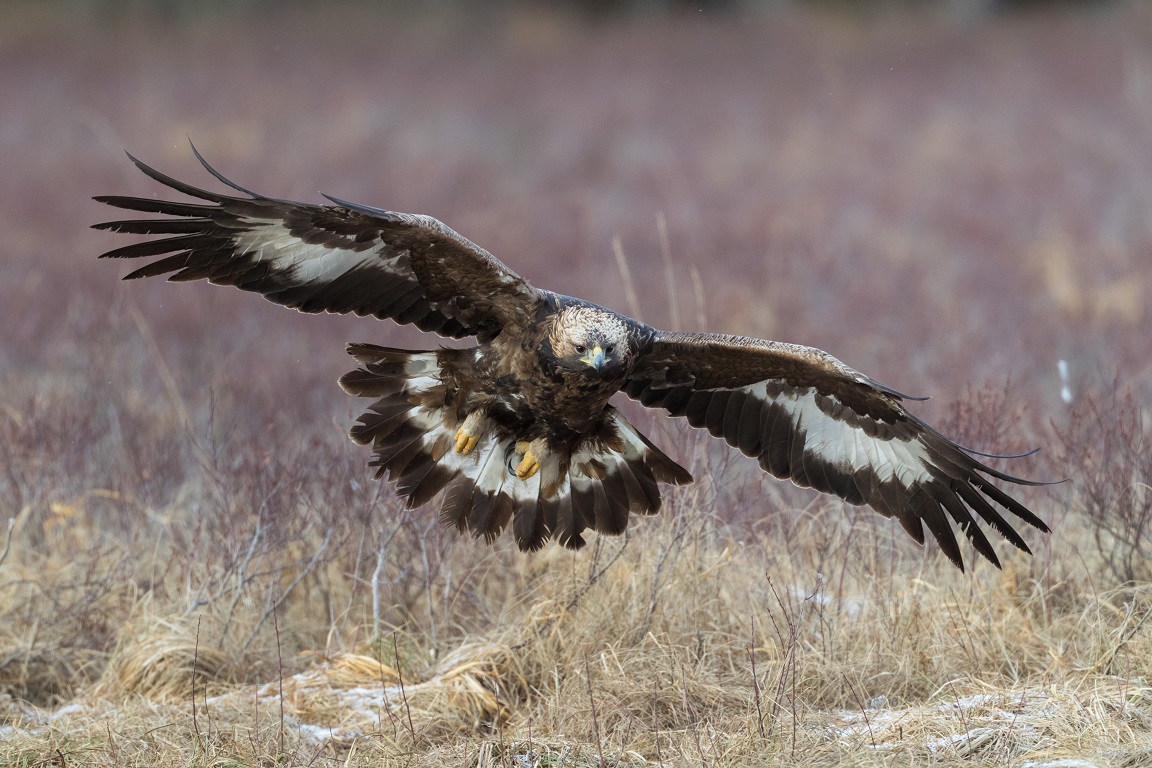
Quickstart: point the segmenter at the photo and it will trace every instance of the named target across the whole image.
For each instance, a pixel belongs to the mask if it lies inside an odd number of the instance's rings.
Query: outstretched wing
[[[923,545],[925,524],[949,559],[963,570],[961,551],[947,518],[951,516],[979,553],[999,567],[998,555],[972,515],[972,511],[1022,551],[1031,552],[1023,539],[991,502],[1044,532],[1049,528],[1023,505],[989,482],[988,477],[1016,484],[1039,485],[992,469],[912,415],[900,402],[904,397],[815,348],[724,335],[657,332],[650,349],[642,355],[622,390],[648,407],[660,407],[738,448],[771,474],[837,496],[854,505],[867,504],[886,517],[895,517],[915,540]]]
[[[476,335],[486,341],[508,326],[525,323],[543,295],[486,251],[432,217],[387,211],[329,198],[335,205],[313,205],[269,198],[238,187],[211,168],[197,152],[197,158],[214,177],[248,197],[232,197],[200,189],[166,176],[128,155],[141,171],[162,184],[208,204],[103,195],[93,199],[118,208],[168,215],[173,218],[136,219],[96,224],[95,228],[135,234],[167,235],[160,239],[130,245],[107,252],[101,258],[159,258],[129,274],[125,280],[171,273],[169,281],[201,280],[260,293],[270,300],[305,312],[353,313],[391,319],[454,338]]]

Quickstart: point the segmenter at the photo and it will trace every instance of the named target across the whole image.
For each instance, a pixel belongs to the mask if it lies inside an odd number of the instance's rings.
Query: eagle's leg
[[[515,471],[516,476],[522,480],[527,480],[539,471],[542,460],[548,452],[547,441],[543,438],[539,438],[530,442],[522,441],[516,443],[516,452],[523,456]]]
[[[477,410],[468,415],[455,434],[455,451],[464,455],[469,454],[477,445],[485,430],[487,418],[483,411]]]

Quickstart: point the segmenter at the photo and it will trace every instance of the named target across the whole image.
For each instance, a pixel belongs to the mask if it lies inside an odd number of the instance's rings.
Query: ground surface
[[[1152,13],[1142,4],[1008,17],[851,19],[796,13],[738,17],[704,13],[592,22],[554,12],[427,16],[350,7],[314,13],[271,5],[151,13],[75,3],[5,7],[0,17],[0,517],[13,520],[0,553],[0,763],[19,765],[896,765],[1139,766],[1152,764],[1152,589],[1148,588],[1152,445]],[[117,282],[127,268],[93,258],[120,240],[86,227],[109,216],[90,196],[156,192],[122,155],[123,148],[174,175],[211,184],[190,157],[188,137],[227,175],[268,195],[318,201],[317,190],[383,207],[435,214],[538,284],[632,312],[661,327],[698,328],[815,344],[900,390],[935,397],[916,411],[967,445],[997,453],[1043,446],[1011,471],[1073,483],[1020,492],[1055,532],[1029,536],[1034,558],[1002,546],[1003,572],[980,563],[963,575],[884,520],[765,477],[708,439],[652,416],[636,419],[702,481],[671,496],[662,515],[575,554],[551,548],[531,557],[439,531],[433,509],[407,513],[365,469],[366,453],[344,437],[359,407],[335,387],[348,339],[427,349],[438,341],[370,320],[297,315],[241,292],[208,286]]]

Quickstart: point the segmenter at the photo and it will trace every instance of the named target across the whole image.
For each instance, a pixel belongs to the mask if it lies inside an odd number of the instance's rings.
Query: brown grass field
[[[471,12],[367,5],[129,4],[5,4],[0,26],[0,764],[18,766],[1010,766],[1014,768],[1138,768],[1152,763],[1152,6],[1137,2],[962,17],[928,11],[864,18],[796,8],[756,14],[694,10],[596,20],[525,4]],[[423,349],[440,341],[376,320],[295,314],[235,289],[119,280],[128,266],[94,259],[124,239],[87,228],[116,215],[90,196],[159,192],[122,155],[124,148],[170,174],[215,188],[190,155],[188,136],[230,178],[270,195],[318,202],[318,192],[441,218],[539,285],[628,311],[659,327],[713,330],[813,344],[901,390],[934,396],[914,410],[963,444],[1001,454],[1041,446],[1037,456],[1000,465],[1022,476],[1071,482],[1019,492],[1054,532],[1026,532],[1034,557],[1001,545],[1002,572],[982,561],[963,574],[886,519],[771,479],[712,439],[630,405],[627,412],[699,478],[671,495],[662,514],[573,554],[554,546],[525,557],[507,537],[490,547],[438,527],[435,507],[406,512],[345,433],[362,407],[338,389],[348,339]]]

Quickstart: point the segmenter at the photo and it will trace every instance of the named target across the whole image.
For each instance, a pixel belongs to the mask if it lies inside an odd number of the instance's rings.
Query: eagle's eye
[[[606,354],[610,354],[614,353],[615,347],[615,345],[609,344],[605,349]]]
[[[575,347],[575,351],[579,354],[581,354],[585,353],[586,349],[587,348],[583,345],[576,345]]]

